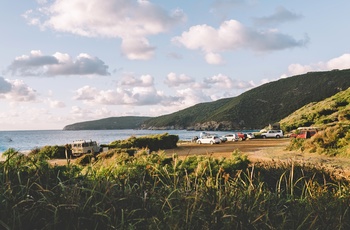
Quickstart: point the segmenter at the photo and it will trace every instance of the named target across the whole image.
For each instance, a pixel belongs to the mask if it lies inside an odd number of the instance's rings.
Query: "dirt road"
[[[180,156],[180,158],[193,155],[199,155],[217,157],[230,157],[235,150],[247,155],[249,160],[252,162],[289,162],[293,161],[305,164],[309,164],[327,168],[342,177],[350,179],[350,158],[340,157],[331,157],[314,153],[309,153],[297,151],[290,151],[286,149],[290,141],[289,137],[279,139],[253,139],[245,141],[232,142],[228,142],[215,145],[203,144],[200,145],[195,143],[187,142],[179,142],[177,148],[165,150],[165,153],[170,156],[175,153]],[[67,163],[67,160],[57,159],[49,161],[53,164],[63,165]]]
[[[290,139],[251,139],[251,140],[232,142],[227,142],[219,144],[214,145],[204,144],[199,144],[188,142],[184,142],[178,143],[178,148],[173,149],[165,151],[168,154],[176,153],[180,156],[193,155],[211,155],[220,157],[221,156],[229,157],[234,151],[238,151],[249,155],[253,155],[258,152],[262,150],[268,151],[268,149],[277,148],[280,150],[284,151],[289,143]]]
[[[233,151],[237,150],[242,153],[247,155],[249,160],[252,162],[290,162],[292,161],[304,164],[310,164],[329,169],[335,173],[335,174],[345,178],[350,179],[350,159],[343,157],[331,157],[324,155],[320,155],[316,153],[310,153],[298,151],[290,151],[286,149],[290,142],[290,138],[283,138],[279,139],[255,139],[244,141],[232,142],[228,142],[215,145],[190,143],[179,143],[177,149],[166,150],[166,154],[170,155],[174,153],[178,154],[181,157],[192,155],[203,155],[217,157],[230,157]]]

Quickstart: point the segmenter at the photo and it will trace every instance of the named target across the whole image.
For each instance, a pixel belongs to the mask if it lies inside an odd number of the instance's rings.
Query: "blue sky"
[[[1,31],[0,56],[0,130],[61,129],[67,124],[116,116],[157,116],[174,112],[202,102],[209,102],[222,98],[233,97],[264,83],[307,72],[350,68],[350,31],[348,27],[350,2],[345,0],[333,1],[299,0],[291,1],[227,0],[199,1],[179,0],[175,1],[119,0],[54,0],[1,1],[0,27]]]

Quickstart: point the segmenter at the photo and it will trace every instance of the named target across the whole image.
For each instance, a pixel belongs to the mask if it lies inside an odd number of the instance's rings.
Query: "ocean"
[[[23,152],[27,152],[33,149],[45,146],[63,145],[71,143],[76,140],[92,140],[96,141],[100,144],[108,144],[113,141],[126,139],[132,136],[141,136],[166,133],[174,135],[178,135],[180,140],[189,141],[195,136],[199,136],[200,131],[174,130],[135,130],[130,129],[126,130],[82,130],[78,131],[58,130],[42,130],[20,131],[0,131],[0,154],[10,148],[13,148],[18,151]],[[231,132],[216,131],[214,132],[220,136]]]

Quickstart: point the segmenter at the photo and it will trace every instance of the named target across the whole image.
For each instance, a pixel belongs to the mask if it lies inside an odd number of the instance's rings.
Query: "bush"
[[[53,166],[36,161],[32,158],[42,156],[37,154],[29,158],[11,149],[4,153],[5,161],[0,162],[0,195],[1,205],[0,214],[1,218],[0,225],[3,229],[325,229],[347,229],[350,225],[350,214],[349,210],[350,190],[349,183],[343,180],[336,180],[334,176],[323,168],[317,168],[311,165],[301,165],[294,163],[256,164],[249,166],[246,157],[234,151],[231,158],[215,159],[211,157],[199,157],[193,156],[180,160],[175,154],[171,159],[166,157],[164,153],[156,154],[146,154],[141,152],[132,157],[125,153],[115,154],[110,158],[89,165],[94,155],[87,154],[77,159],[80,163],[89,164],[84,167],[75,165]]]
[[[82,165],[86,165],[92,163],[96,159],[94,155],[90,153],[91,154],[85,154],[81,156],[76,159],[76,164]]]
[[[315,152],[321,154],[325,154],[331,156],[340,155],[338,154],[348,155],[348,150],[350,146],[350,130],[349,126],[345,125],[338,124],[332,127],[328,127],[324,130],[317,133],[309,139],[300,139],[298,138],[292,139],[288,147],[289,150],[305,150],[311,152]]]
[[[167,133],[163,133],[165,134],[160,134],[147,136],[137,137],[133,136],[125,140],[118,140],[111,143],[110,143],[109,147],[112,148],[120,148],[124,149],[133,148],[148,148],[151,152],[153,151],[157,151],[163,149],[170,149],[175,148],[177,147],[177,143],[179,139],[178,135],[170,135]]]
[[[56,146],[45,146],[41,148],[36,148],[30,151],[29,156],[37,155],[41,155],[41,157],[45,157],[48,159],[65,159],[66,157],[66,147],[64,146],[60,146],[54,145]],[[69,151],[68,149],[67,151]]]

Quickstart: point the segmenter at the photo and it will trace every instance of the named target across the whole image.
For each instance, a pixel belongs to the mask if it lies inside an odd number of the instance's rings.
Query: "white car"
[[[268,130],[267,132],[261,133],[261,137],[264,138],[279,138],[283,137],[283,131],[281,130]]]
[[[227,134],[222,136],[224,137],[228,140],[226,141],[238,141],[239,139],[238,135],[234,133],[232,134]]]
[[[221,142],[220,138],[219,137],[215,135],[216,136],[204,136],[200,138],[196,141],[199,144],[205,143],[208,144],[220,144]]]

